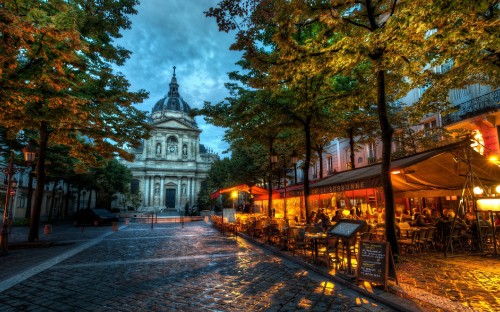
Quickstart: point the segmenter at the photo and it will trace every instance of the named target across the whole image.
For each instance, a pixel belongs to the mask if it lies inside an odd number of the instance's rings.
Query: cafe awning
[[[268,194],[268,190],[257,186],[253,186],[251,187],[246,184],[242,184],[236,186],[220,189],[214,192],[210,195],[210,198],[213,199],[218,198],[221,194],[225,193],[229,193],[233,191],[236,191],[250,193],[254,195],[257,195]]]
[[[485,156],[481,155],[470,147],[470,141],[463,141],[456,143],[406,157],[391,161],[391,176],[395,197],[415,197],[460,195],[470,172],[474,178],[484,184],[498,183],[500,179],[500,167],[488,161]],[[347,191],[361,189],[382,187],[381,172],[381,163],[370,166],[341,172],[311,184],[311,194],[320,194]],[[469,163],[472,170],[469,172]]]

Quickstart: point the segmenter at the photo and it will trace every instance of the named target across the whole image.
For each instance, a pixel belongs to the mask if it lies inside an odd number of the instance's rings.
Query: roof
[[[239,185],[226,188],[220,189],[214,192],[210,195],[210,198],[213,199],[218,197],[223,193],[229,193],[233,191],[236,191],[250,193],[254,195],[257,195],[268,194],[268,190],[257,186],[253,186],[251,187],[246,184],[241,184],[243,185]]]

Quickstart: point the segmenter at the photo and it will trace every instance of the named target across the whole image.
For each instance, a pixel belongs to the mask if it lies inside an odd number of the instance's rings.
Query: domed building
[[[174,67],[174,72],[169,87],[169,93],[154,105],[150,117],[150,122],[153,127],[150,139],[144,141],[142,145],[134,151],[135,159],[133,163],[123,163],[131,169],[133,177],[132,184],[132,192],[140,191],[143,197],[140,210],[184,210],[187,202],[191,208],[196,202],[197,196],[206,178],[212,162],[217,159],[218,155],[206,149],[200,142],[201,131],[193,118],[189,116],[190,106],[181,98]]]

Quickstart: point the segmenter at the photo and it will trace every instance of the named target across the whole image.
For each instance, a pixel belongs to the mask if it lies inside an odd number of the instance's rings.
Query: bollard
[[[118,223],[116,222],[112,222],[112,231],[118,231]]]
[[[125,225],[129,225],[130,219],[131,218],[125,218]]]
[[[47,235],[51,234],[52,232],[52,225],[50,224],[46,224],[44,227],[44,234]]]

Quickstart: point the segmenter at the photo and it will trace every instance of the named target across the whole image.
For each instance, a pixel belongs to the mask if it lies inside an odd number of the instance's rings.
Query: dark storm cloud
[[[204,12],[218,1],[180,0],[142,0],[137,15],[131,17],[132,29],[123,32],[123,37],[117,43],[134,53],[124,66],[117,69],[123,72],[131,84],[131,90],[144,89],[150,93],[150,98],[137,107],[150,112],[154,104],[167,93],[173,72],[173,66],[176,66],[176,74],[181,96],[193,107],[198,108],[202,106],[205,101],[216,103],[222,101],[228,94],[223,84],[229,81],[226,73],[239,69],[234,63],[240,59],[240,53],[229,51],[229,47],[234,39],[234,34],[220,33],[214,19],[205,17]],[[228,147],[222,142],[223,130],[206,124],[202,118],[196,118],[202,132],[201,143],[219,153]]]

